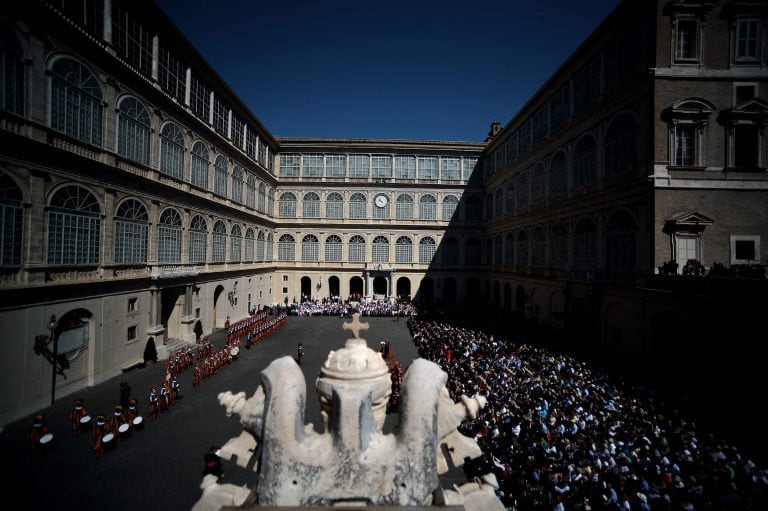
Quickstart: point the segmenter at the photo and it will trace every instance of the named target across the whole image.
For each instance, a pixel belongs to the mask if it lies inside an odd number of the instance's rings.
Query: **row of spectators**
[[[357,312],[364,316],[393,317],[409,317],[416,314],[416,307],[409,302],[371,301],[349,302],[350,301],[340,302],[324,299],[325,300],[306,301],[299,304],[293,304],[288,307],[289,314],[301,316],[331,316],[348,317]]]
[[[673,510],[755,510],[768,508],[768,470],[759,466],[736,446],[697,427],[697,422],[662,404],[650,393],[639,387],[612,383],[607,376],[577,358],[541,347],[508,342],[482,332],[443,323],[411,319],[408,325],[421,357],[437,362],[448,374],[451,397],[481,393],[488,397],[488,405],[475,420],[464,422],[459,430],[477,439],[484,456],[465,464],[468,479],[492,471],[499,481],[498,494],[507,508],[519,511],[538,510],[638,510],[642,511]],[[759,432],[748,426],[748,415],[735,410],[734,420],[744,421],[745,442],[759,441]]]

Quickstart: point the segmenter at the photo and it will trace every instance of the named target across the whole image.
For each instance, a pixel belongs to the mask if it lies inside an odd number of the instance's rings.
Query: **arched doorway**
[[[364,293],[364,283],[362,278],[358,276],[353,276],[355,277],[350,278],[349,284],[350,290],[350,299],[353,301],[359,301]]]
[[[387,288],[387,279],[382,276],[376,276],[373,280],[373,294],[381,296],[387,296],[388,289]]]
[[[449,277],[444,280],[443,285],[443,302],[447,304],[452,304],[456,303],[457,297],[457,286],[456,281],[453,277]]]
[[[329,293],[329,297],[333,298],[334,297],[340,297],[340,279],[336,276],[332,276],[328,278]]]
[[[226,320],[226,312],[223,298],[221,299],[224,289],[224,288],[221,284],[215,288],[214,294],[213,313],[213,324],[214,328],[223,328]]]
[[[516,292],[516,310],[524,313],[525,307],[526,295],[524,287],[522,285],[518,285]]]
[[[479,290],[479,281],[475,278],[469,278],[466,282],[466,287],[465,300],[471,304],[476,305],[480,295]]]
[[[311,300],[312,296],[312,291],[311,287],[312,283],[310,277],[305,276],[300,279],[301,293],[301,297],[300,302]]]
[[[419,300],[424,302],[428,301],[432,301],[434,298],[434,285],[433,281],[430,277],[426,277],[421,280],[419,287],[418,296]]]
[[[512,295],[511,286],[509,283],[505,283],[504,290],[504,310],[508,312],[512,312]]]
[[[411,299],[411,283],[409,278],[405,277],[401,277],[397,280],[396,289],[396,294],[398,299]]]
[[[493,304],[498,307],[502,304],[500,302],[501,300],[500,285],[498,281],[495,281],[493,287]]]
[[[185,287],[162,288],[161,295],[161,311],[160,315],[161,323],[165,330],[165,339],[179,339],[183,337],[183,333],[181,329],[181,320],[184,315]]]

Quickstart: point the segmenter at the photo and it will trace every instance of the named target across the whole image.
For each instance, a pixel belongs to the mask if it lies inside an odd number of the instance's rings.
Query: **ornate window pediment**
[[[698,232],[703,231],[706,226],[711,225],[714,221],[710,218],[697,212],[689,211],[681,212],[671,216],[665,221],[664,230],[665,233],[683,232]]]

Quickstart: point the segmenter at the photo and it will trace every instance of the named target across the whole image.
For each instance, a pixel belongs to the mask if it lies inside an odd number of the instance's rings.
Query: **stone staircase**
[[[162,346],[158,348],[158,361],[164,360],[168,359],[171,353],[174,353],[180,349],[192,343],[190,343],[182,339],[166,339]]]

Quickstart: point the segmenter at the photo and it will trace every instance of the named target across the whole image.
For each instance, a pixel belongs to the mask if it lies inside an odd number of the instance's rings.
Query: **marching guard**
[[[82,419],[89,416],[88,411],[84,404],[84,400],[80,398],[76,400],[75,399],[73,408],[70,412],[68,417],[72,427],[73,435],[77,436],[81,433],[82,429]]]

